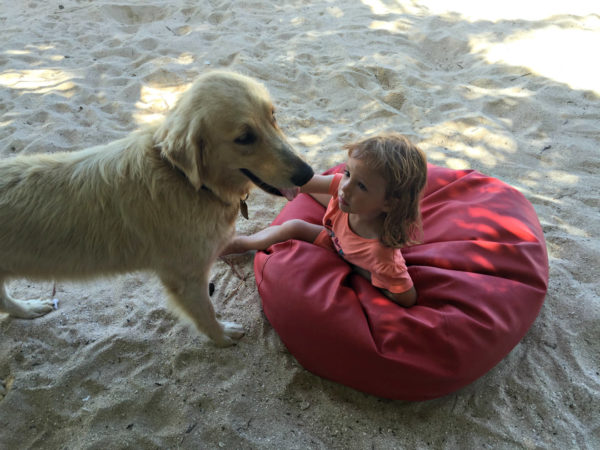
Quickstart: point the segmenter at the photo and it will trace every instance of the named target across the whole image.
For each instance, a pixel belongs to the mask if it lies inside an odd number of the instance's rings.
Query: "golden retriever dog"
[[[80,151],[49,154],[22,155],[0,161],[0,311],[17,318],[32,319],[53,310],[51,300],[21,300],[11,297],[5,287],[6,280],[14,278],[45,279],[79,279],[135,271],[153,271],[159,276],[175,305],[204,333],[220,346],[230,345],[244,333],[238,325],[218,321],[209,297],[208,280],[211,265],[235,232],[235,221],[253,184],[273,194],[305,184],[313,175],[313,170],[294,153],[277,124],[269,94],[261,84],[243,75],[222,71],[205,73],[184,93],[162,122],[139,130],[120,140]]]

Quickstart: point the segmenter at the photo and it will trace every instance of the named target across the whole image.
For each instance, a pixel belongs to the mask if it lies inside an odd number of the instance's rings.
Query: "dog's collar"
[[[246,202],[249,197],[249,192],[244,198],[240,198],[239,202],[239,209],[240,213],[245,219],[249,219],[248,211],[248,207]],[[205,190],[211,194],[226,206],[231,206],[231,204],[226,202],[222,199],[212,190],[204,184],[201,186],[201,190]]]
[[[248,193],[244,198],[240,198],[239,209],[241,214],[245,219],[249,219],[248,212],[248,207],[246,201],[250,195]],[[231,206],[231,204],[226,202],[222,199],[211,189],[207,185],[203,184],[200,189],[208,192],[216,198],[222,203],[227,206]]]
[[[184,178],[189,182],[187,175],[178,167],[173,164],[167,159],[162,155],[162,149],[160,145],[156,145],[154,149],[157,149],[159,153],[159,157],[164,161],[179,175]],[[248,212],[248,207],[246,202],[250,194],[246,194],[245,198],[240,198],[239,210],[241,214],[245,219],[249,219]],[[232,204],[227,202],[220,197],[211,189],[205,184],[202,184],[200,190],[203,190],[209,193],[226,206],[232,206]]]

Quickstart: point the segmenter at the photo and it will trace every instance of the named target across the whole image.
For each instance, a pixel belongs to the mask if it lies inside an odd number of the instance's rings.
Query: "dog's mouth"
[[[270,194],[279,196],[283,196],[279,189],[266,183],[250,171],[246,169],[240,169],[241,172],[248,178],[257,186],[261,189]]]

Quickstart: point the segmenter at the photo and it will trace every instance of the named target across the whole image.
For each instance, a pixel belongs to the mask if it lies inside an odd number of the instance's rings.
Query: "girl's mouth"
[[[339,203],[342,206],[348,207],[349,205],[349,204],[344,198],[340,197],[338,197]]]

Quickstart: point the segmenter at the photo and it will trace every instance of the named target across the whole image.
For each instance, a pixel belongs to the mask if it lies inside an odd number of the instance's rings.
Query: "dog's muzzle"
[[[297,186],[301,186],[305,184],[313,177],[314,173],[313,169],[306,163],[302,162],[301,168],[292,174],[291,181]],[[268,193],[274,195],[283,196],[279,189],[266,183],[253,173],[247,169],[240,169],[240,171],[258,187]]]
[[[314,172],[312,168],[307,164],[303,162],[301,168],[292,175],[291,180],[296,186],[302,186],[312,179]]]

